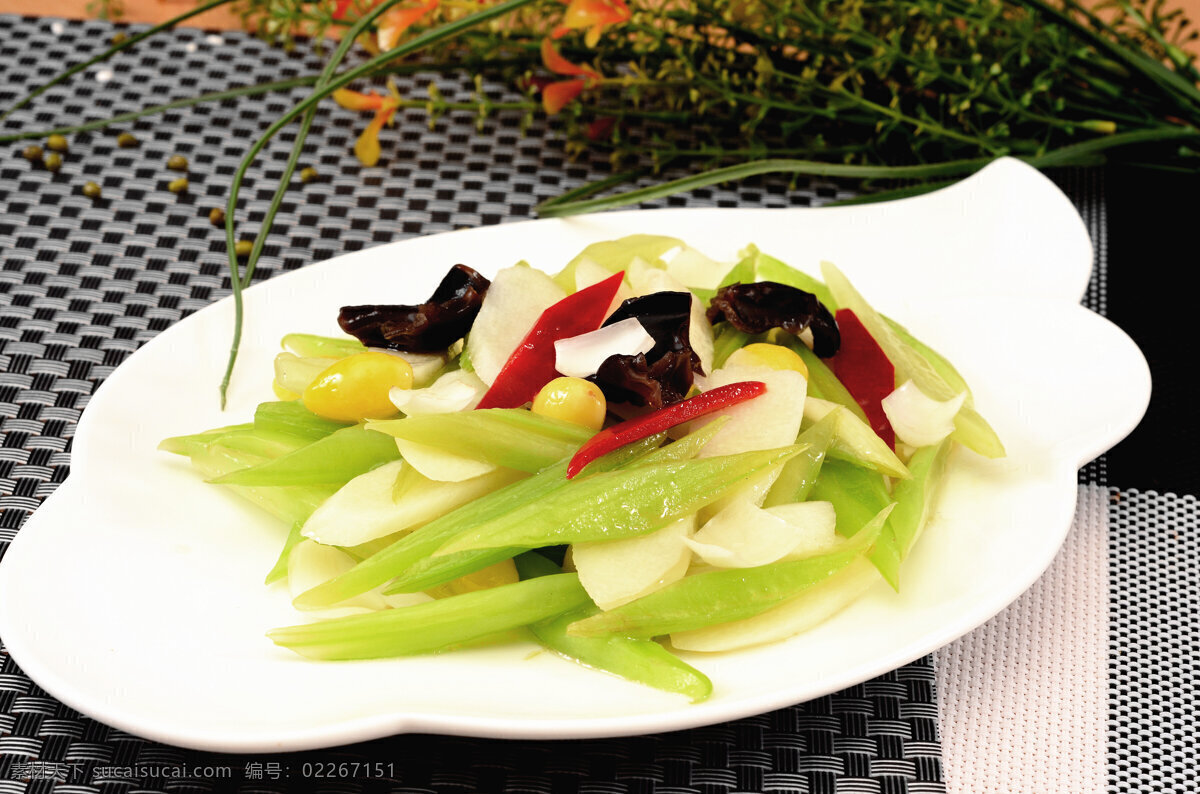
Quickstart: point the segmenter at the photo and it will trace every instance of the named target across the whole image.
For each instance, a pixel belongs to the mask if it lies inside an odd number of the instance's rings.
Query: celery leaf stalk
[[[459,413],[414,415],[401,419],[370,422],[367,427],[374,431],[500,466],[528,472],[536,472],[573,452],[594,434],[592,430],[566,422],[544,417],[523,409],[484,409]]]
[[[337,431],[287,455],[248,469],[227,474],[214,480],[217,484],[268,486],[330,484],[341,485],[370,470],[399,458],[400,454],[393,439],[387,435],[358,426],[352,426]]]
[[[793,457],[799,451],[795,446],[687,461],[644,466],[598,474],[551,493],[543,499],[482,524],[438,549],[438,555],[475,549],[509,547],[533,548],[587,541],[616,539],[646,534],[702,508],[752,476]]]
[[[589,600],[575,573],[562,573],[454,596],[416,605],[271,630],[267,636],[277,644],[308,658],[330,660],[385,658],[443,651],[496,633],[531,624],[586,605]]]

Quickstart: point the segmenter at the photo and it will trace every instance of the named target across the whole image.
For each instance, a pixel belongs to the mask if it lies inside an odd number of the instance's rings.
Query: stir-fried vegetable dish
[[[825,263],[819,280],[751,247],[736,262],[721,263],[673,238],[641,235],[590,245],[553,277],[522,263],[485,278],[468,264],[455,264],[425,303],[341,307],[337,320],[348,337],[289,334],[276,358],[272,383],[277,400],[261,403],[250,422],[164,440],[161,449],[188,457],[198,474],[280,519],[282,550],[265,582],[290,589],[298,624],[270,630],[272,641],[312,660],[366,659],[445,651],[519,635],[587,666],[699,701],[712,694],[710,679],[675,652],[719,652],[787,638],[818,624],[875,586],[903,588],[902,563],[922,533],[954,445],[991,458],[1005,454],[1001,441],[978,413],[966,382],[946,359],[870,306],[836,267]]]

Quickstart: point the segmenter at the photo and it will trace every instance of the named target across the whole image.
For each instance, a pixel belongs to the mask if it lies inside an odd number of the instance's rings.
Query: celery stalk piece
[[[942,483],[947,459],[952,445],[948,438],[938,445],[917,449],[910,458],[909,467],[913,475],[911,479],[897,482],[893,490],[892,498],[898,503],[889,521],[894,533],[901,560],[911,551],[927,522],[930,511]]]
[[[763,470],[784,463],[799,451],[795,446],[687,461],[635,467],[574,480],[568,487],[558,489],[541,500],[481,524],[444,545],[434,556],[475,549],[509,547],[533,548],[585,541],[617,539],[650,533],[683,516],[693,513]]]
[[[303,523],[317,507],[332,495],[336,488],[328,485],[306,485],[302,486],[268,487],[248,486],[226,486],[229,490],[283,521],[289,526],[297,522]],[[213,479],[237,470],[264,463],[266,458],[215,444],[192,456],[192,463],[206,478]]]
[[[308,440],[299,436],[272,431],[264,431],[257,428],[234,431],[221,436],[219,443],[226,448],[235,449],[262,456],[267,459],[273,460],[292,453],[308,444]]]
[[[622,466],[635,467],[685,461],[697,457],[703,448],[721,429],[729,420],[729,416],[719,416],[712,421],[692,431],[672,443],[654,449],[643,455],[638,456]],[[601,469],[590,468],[584,470],[595,473]],[[620,467],[610,466],[608,471]]]
[[[245,432],[254,430],[254,425],[247,423],[216,428],[199,433],[165,438],[159,444],[157,449],[170,453],[188,456],[202,450],[211,444],[219,442],[223,436],[236,432]]]
[[[832,313],[839,307],[828,287],[819,280],[790,266],[775,258],[762,253],[754,245],[747,248],[747,257],[752,259],[754,266],[755,280],[776,282],[797,288],[815,295]]]
[[[834,435],[827,455],[892,477],[907,478],[910,474],[906,466],[896,455],[892,448],[877,435],[871,427],[841,405],[810,396],[804,403],[804,429],[831,415],[835,417]]]
[[[563,461],[543,471],[486,495],[420,527],[360,563],[346,573],[301,594],[293,602],[299,609],[313,609],[332,605],[378,586],[404,573],[412,566],[431,555],[446,542],[482,523],[539,500],[570,482],[565,478],[567,461]],[[661,441],[661,436],[629,445],[593,462],[580,476],[595,470],[625,462],[645,452]],[[475,562],[464,573],[484,567],[501,559],[493,550],[475,555]],[[387,594],[404,591],[389,588]],[[506,555],[512,557],[519,550],[514,550]]]
[[[352,426],[337,431],[287,455],[252,468],[227,474],[214,480],[218,484],[270,486],[328,484],[342,485],[355,477],[381,465],[400,458],[400,454],[392,437],[360,426]]]
[[[577,288],[575,272],[580,262],[584,260],[591,260],[613,273],[627,269],[634,260],[639,258],[654,266],[662,267],[661,257],[672,249],[687,247],[684,242],[676,238],[654,235],[636,234],[616,239],[590,244],[568,263],[553,279],[566,293],[573,293]]]
[[[873,309],[834,265],[822,262],[824,276],[839,304],[853,310],[896,369],[896,386],[911,379],[920,390],[933,399],[943,401],[953,398],[958,392],[918,350],[904,342],[900,335]],[[950,437],[981,455],[993,458],[1005,456],[1003,444],[994,431],[972,406],[964,404],[955,419],[955,430]]]
[[[320,417],[309,411],[301,402],[297,401],[275,401],[260,403],[255,412],[254,427],[257,431],[285,433],[304,438],[311,442],[319,440],[342,428],[349,426],[353,423],[341,422]]]
[[[808,368],[808,392],[810,396],[836,403],[845,407],[869,427],[870,424],[863,409],[832,371],[833,370],[799,339],[788,335],[784,340],[787,346],[798,353]]]
[[[300,357],[287,352],[281,352],[276,357],[274,361],[275,384],[282,389],[300,396],[312,382],[324,371],[340,359],[336,357]]]
[[[281,342],[282,349],[297,356],[304,358],[322,357],[335,358],[341,358],[363,352],[368,349],[355,339],[348,337],[341,338],[299,333],[292,333],[284,336]]]
[[[294,522],[290,529],[280,553],[274,565],[265,578],[264,584],[269,585],[277,581],[285,580],[288,574],[288,567],[291,551],[304,538],[300,532],[303,522]]]
[[[277,644],[309,658],[331,660],[383,658],[441,651],[499,632],[541,621],[585,605],[589,600],[574,573],[562,573],[454,596],[406,607],[271,630],[267,636]]]
[[[832,413],[799,434],[795,443],[804,449],[784,465],[779,476],[771,487],[762,506],[767,507],[805,501],[818,478],[825,458],[833,439],[837,418],[836,414]]]
[[[825,580],[859,558],[873,546],[891,510],[890,505],[874,517],[841,547],[830,553],[799,560],[787,560],[753,568],[713,570],[692,575],[637,600],[572,624],[566,630],[571,636],[596,637],[613,634],[639,638],[648,638],[740,620],[759,614]]]
[[[402,419],[370,422],[367,427],[372,430],[503,467],[530,472],[536,472],[572,453],[595,433],[591,429],[542,416],[523,409],[485,409],[458,413],[413,415]]]
[[[851,537],[866,523],[894,502],[883,475],[842,461],[827,460],[809,496],[814,500],[832,502],[836,513],[836,532],[845,537]],[[869,558],[893,589],[899,590],[900,545],[890,520],[882,529]]]
[[[859,558],[827,579],[753,617],[692,631],[671,633],[669,645],[678,650],[704,652],[721,652],[779,641],[808,630],[824,622],[862,596],[880,578],[877,570],[865,558]]]
[[[415,562],[385,590],[385,594],[423,591],[513,556],[523,549],[516,547],[503,547],[498,549],[473,550],[448,555],[425,557]],[[616,458],[616,452],[595,461],[584,471],[589,474],[621,468],[631,468],[693,459],[728,419],[721,417],[671,444],[655,449],[660,441],[652,437],[625,448],[622,456]]]
[[[622,678],[669,692],[685,695],[694,703],[706,700],[712,694],[712,681],[703,673],[686,663],[655,641],[614,635],[591,637],[574,636],[567,632],[567,627],[599,613],[599,608],[590,605],[529,626],[535,638],[545,647],[585,666],[606,671]]]
[[[905,344],[917,351],[952,388],[956,394],[965,391],[967,395],[966,401],[968,405],[973,404],[973,398],[969,387],[965,380],[957,370],[945,357],[916,338],[903,326],[885,315],[880,316]]]
[[[737,350],[749,344],[753,337],[749,334],[738,329],[728,323],[717,323],[720,330],[717,334],[714,341],[714,356],[713,365],[714,369],[723,367],[727,359]]]

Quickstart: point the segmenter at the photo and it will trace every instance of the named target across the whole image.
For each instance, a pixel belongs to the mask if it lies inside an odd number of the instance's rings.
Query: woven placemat
[[[222,200],[245,143],[302,95],[294,93],[177,111],[122,127],[142,140],[138,149],[119,149],[112,130],[73,136],[65,164],[57,175],[28,165],[13,144],[0,161],[0,556],[29,513],[67,476],[74,425],[98,384],[133,350],[167,326],[228,293],[222,233],[206,217]],[[0,791],[198,791],[227,790],[282,791],[320,781],[327,790],[427,792],[814,792],[942,792],[933,669],[928,658],[836,695],[738,722],[674,734],[588,742],[510,742],[405,735],[328,752],[254,758],[197,753],[147,742],[83,717],[45,694],[0,650]],[[322,176],[288,194],[257,278],[364,247],[416,235],[530,217],[535,204],[608,171],[603,153],[570,162],[553,130],[539,124],[522,133],[519,117],[491,117],[479,131],[471,113],[449,114],[430,128],[421,112],[406,113],[395,130],[385,130],[381,167],[363,170],[349,153],[364,117],[331,108],[320,115],[304,155]],[[180,30],[156,39],[102,69],[92,69],[4,123],[5,130],[80,121],[177,97],[318,71],[321,64],[309,55],[288,56],[244,35]],[[115,29],[105,23],[0,17],[0,107],[108,40]],[[835,184],[762,179],[657,202],[645,206],[809,206],[849,195]],[[286,133],[268,147],[244,188],[243,218],[260,220],[292,142]],[[466,81],[425,77],[400,81],[404,94],[424,98],[430,78],[447,99],[467,101],[475,87]],[[177,196],[167,191],[166,158],[178,152],[191,160],[190,191]],[[102,184],[102,198],[89,200],[79,190],[89,178]]]

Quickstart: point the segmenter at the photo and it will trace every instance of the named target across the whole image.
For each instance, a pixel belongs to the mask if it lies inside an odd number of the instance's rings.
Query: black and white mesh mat
[[[58,173],[29,166],[18,142],[0,151],[0,556],[29,514],[67,477],[74,424],[98,385],[137,347],[179,319],[228,294],[223,231],[209,222],[249,141],[304,94],[301,90],[177,110],[112,129],[70,136],[70,148]],[[823,792],[944,792],[932,661],[927,658],[835,695],[734,723],[666,735],[560,743],[495,741],[418,735],[402,736],[320,752],[254,757],[199,753],[149,742],[88,719],[56,701],[25,677],[0,646],[0,792],[281,791],[301,788],[337,791],[614,793]],[[319,115],[303,156],[321,175],[287,194],[255,278],[404,237],[531,217],[534,205],[608,172],[603,154],[569,161],[555,132],[540,124],[522,132],[518,117],[491,116],[479,130],[473,113],[449,113],[430,128],[423,112],[405,112],[385,135],[383,167],[363,171],[349,152],[364,118],[332,109]],[[56,87],[0,126],[4,131],[84,121],[185,96],[319,72],[322,63],[310,55],[283,53],[242,34],[178,30]],[[115,30],[108,24],[0,16],[0,108],[103,45]],[[808,207],[851,195],[834,183],[759,179],[646,205]],[[267,147],[243,188],[243,218],[261,221],[293,141],[286,132]],[[475,88],[467,79],[423,76],[399,81],[403,94],[423,99],[430,79],[447,100],[467,101]],[[1142,714],[1130,705],[1112,752],[1138,758]],[[1162,670],[1163,713],[1171,710],[1172,687],[1195,686],[1195,668]],[[165,160],[176,153],[190,159],[188,192],[171,194]],[[1165,509],[1153,496],[1135,495],[1127,503],[1152,512]],[[1137,533],[1140,513],[1127,512],[1116,533]],[[115,135],[128,130],[140,140],[136,148],[118,148]],[[86,198],[79,188],[88,179],[101,185],[101,198]],[[1188,614],[1163,608],[1157,618],[1166,625]],[[1101,309],[1102,279],[1089,294],[1089,304]],[[1103,484],[1103,470],[1093,465],[1083,479]],[[1125,669],[1127,687],[1139,687],[1138,670]],[[1179,502],[1195,527],[1195,502]],[[1091,213],[1093,232],[1102,243],[1103,227]],[[1200,605],[1191,583],[1191,621]],[[1074,191],[1087,215],[1088,191]],[[113,769],[135,770],[134,777],[114,777]]]

